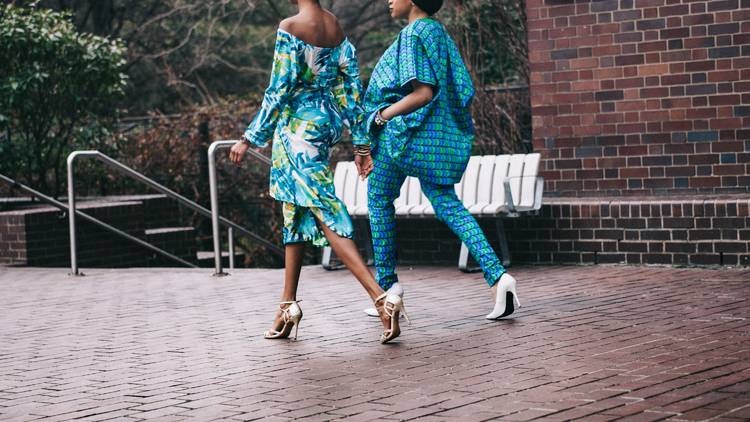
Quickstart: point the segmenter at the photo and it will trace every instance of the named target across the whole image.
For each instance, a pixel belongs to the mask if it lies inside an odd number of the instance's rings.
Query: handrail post
[[[209,147],[208,152],[209,182],[213,239],[215,262],[215,276],[222,276],[227,274],[223,272],[221,259],[220,238],[221,234],[219,226],[219,211],[218,194],[216,170],[216,152],[220,149],[228,148],[237,143],[237,140],[221,140],[213,142]],[[262,154],[250,148],[247,153],[270,166],[272,161]],[[233,256],[230,251],[230,260],[233,260]],[[229,244],[232,245],[231,239]]]
[[[212,231],[215,263],[215,269],[214,276],[223,276],[228,274],[223,272],[221,258],[220,238],[221,234],[219,227],[219,210],[216,173],[215,154],[222,141],[211,144],[208,150],[209,182],[211,210]],[[232,142],[230,141],[223,141],[224,142]]]
[[[76,219],[75,187],[74,170],[74,162],[78,152],[73,152],[67,158],[67,173],[68,195],[68,206],[69,228],[70,250],[71,269],[70,276],[80,276],[84,275],[79,272],[77,257]]]
[[[68,205],[69,233],[70,259],[71,271],[69,275],[74,276],[79,275],[78,271],[76,251],[76,232],[75,209],[74,184],[74,179],[72,167],[72,163],[74,156],[70,155],[67,160]]]
[[[160,184],[125,165],[95,150],[71,152],[67,157],[68,171],[68,189],[70,238],[71,256],[71,274],[80,276],[77,262],[76,225],[75,194],[74,161],[79,156],[86,156],[93,157],[123,173],[174,199],[204,216],[211,217],[215,258],[215,268],[217,276],[228,275],[222,271],[220,244],[220,225],[224,225],[250,238],[264,246],[277,255],[283,257],[285,251],[267,240],[227,219],[219,216],[218,195],[216,183],[215,153],[218,148],[226,148],[238,142],[233,140],[213,142],[208,151],[209,163],[209,177],[212,209],[210,210],[192,201]],[[196,267],[190,263],[139,240],[122,232],[120,233],[143,245],[188,266]],[[254,149],[247,152],[270,166],[272,161]],[[230,248],[234,248],[232,231],[230,243]],[[117,229],[107,226],[108,230],[112,231]],[[89,216],[81,215],[88,220]]]
[[[228,242],[229,262],[229,266],[230,270],[234,270],[235,266],[234,257],[234,241],[233,228],[229,226],[228,231]]]

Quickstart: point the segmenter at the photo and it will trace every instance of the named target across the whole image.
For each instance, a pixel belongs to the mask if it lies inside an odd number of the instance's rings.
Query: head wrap
[[[412,0],[412,4],[413,3],[421,9],[430,15],[432,15],[439,11],[443,4],[443,0]]]

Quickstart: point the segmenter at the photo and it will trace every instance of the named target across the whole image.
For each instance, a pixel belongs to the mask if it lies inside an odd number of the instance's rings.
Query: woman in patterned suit
[[[366,290],[375,303],[385,328],[380,342],[389,341],[399,335],[398,318],[392,318],[393,310],[399,308],[400,296],[386,294],[375,281],[353,242],[353,225],[345,206],[335,195],[332,172],[329,166],[329,150],[339,141],[344,124],[352,131],[357,167],[362,178],[368,174],[372,165],[368,135],[364,132],[363,111],[360,104],[361,86],[355,49],[344,35],[334,15],[322,8],[317,0],[298,0],[299,13],[281,22],[277,35],[271,80],[259,111],[239,142],[232,147],[230,159],[238,165],[251,145],[262,147],[273,140],[270,195],[283,203],[285,258],[285,284],[275,322],[264,336],[269,339],[288,338],[295,327],[295,339],[302,313],[296,297],[305,242],[321,247],[329,244]]]
[[[373,157],[375,164],[369,179],[368,201],[378,284],[396,295],[404,295],[396,274],[395,229],[395,213],[393,202],[398,196],[402,184],[407,176],[417,177],[439,220],[445,222],[467,246],[484,271],[484,277],[492,291],[495,305],[487,319],[497,319],[511,314],[518,303],[515,279],[507,273],[475,220],[456,196],[453,185],[460,181],[470,155],[473,133],[470,106],[474,93],[472,82],[455,44],[442,25],[430,17],[442,7],[442,0],[388,0],[391,16],[396,19],[408,19],[408,23],[382,57],[374,69],[364,101],[365,112],[369,114],[368,131],[373,134]]]

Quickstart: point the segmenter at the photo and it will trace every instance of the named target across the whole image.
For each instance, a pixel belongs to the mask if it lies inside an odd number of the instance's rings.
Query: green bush
[[[125,48],[120,41],[76,32],[68,14],[47,10],[6,5],[0,8],[0,113],[0,171],[45,192],[58,196],[63,185],[65,157],[72,148],[95,148],[107,133],[111,117],[115,117],[112,102],[123,95],[128,78],[123,74]]]

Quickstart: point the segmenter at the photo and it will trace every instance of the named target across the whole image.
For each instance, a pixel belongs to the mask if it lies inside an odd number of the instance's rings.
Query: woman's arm
[[[350,43],[342,53],[344,56],[339,66],[339,74],[332,89],[333,97],[342,115],[344,124],[351,132],[353,145],[367,145],[371,142],[364,126],[366,118],[361,102],[362,100],[362,87],[359,75],[359,68],[355,50]]]
[[[381,117],[385,120],[389,120],[397,116],[410,114],[432,101],[434,94],[435,87],[424,83],[415,79],[411,81],[412,92],[397,102],[381,110]]]
[[[349,44],[344,52],[346,58],[340,66],[340,74],[337,79],[337,83],[333,88],[334,98],[342,113],[344,124],[350,129],[353,145],[366,147],[370,145],[370,140],[365,125],[365,113],[361,104],[362,88],[359,76],[359,68],[355,48]],[[362,179],[366,178],[372,170],[373,164],[371,156],[357,154],[355,146],[355,164],[359,174]]]
[[[277,36],[272,70],[269,85],[265,92],[261,106],[255,117],[243,134],[242,139],[233,146],[230,152],[230,160],[236,164],[240,164],[244,155],[251,144],[258,147],[265,147],[273,136],[277,122],[280,117],[289,95],[298,77],[298,67],[296,50],[292,42],[287,36],[277,31]]]

